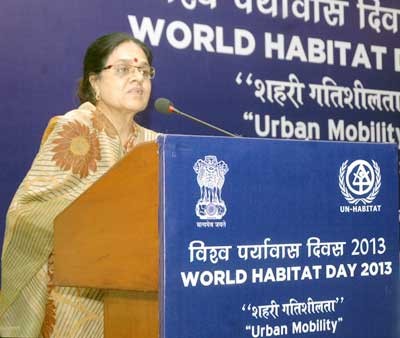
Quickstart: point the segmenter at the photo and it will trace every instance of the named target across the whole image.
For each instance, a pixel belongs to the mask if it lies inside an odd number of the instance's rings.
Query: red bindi
[[[138,59],[135,57],[133,60],[135,63],[138,62]]]

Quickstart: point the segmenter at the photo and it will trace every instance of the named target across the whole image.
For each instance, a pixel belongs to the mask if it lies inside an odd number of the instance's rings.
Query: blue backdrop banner
[[[62,1],[42,0],[34,1],[2,0],[0,7],[0,29],[3,48],[0,57],[0,111],[2,115],[0,142],[3,152],[0,161],[0,243],[4,227],[6,211],[19,184],[30,166],[39,146],[41,135],[50,117],[62,114],[78,105],[75,93],[78,80],[81,76],[83,56],[88,45],[101,35],[117,31],[128,32],[145,41],[154,51],[154,65],[157,70],[149,109],[136,117],[140,123],[157,131],[173,134],[217,134],[211,130],[180,117],[168,117],[157,113],[152,105],[157,97],[168,97],[182,110],[237,134],[257,138],[379,142],[400,143],[400,49],[399,38],[400,4],[395,0],[230,0],[149,0],[143,1],[121,0],[76,0]]]

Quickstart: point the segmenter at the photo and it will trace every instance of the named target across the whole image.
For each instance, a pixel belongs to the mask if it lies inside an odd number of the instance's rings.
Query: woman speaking
[[[56,216],[87,189],[138,143],[155,139],[157,134],[136,124],[133,119],[136,113],[144,110],[148,103],[155,71],[152,65],[152,53],[146,45],[128,34],[113,33],[99,38],[88,47],[84,60],[83,75],[79,85],[78,94],[81,104],[78,108],[51,120],[43,138],[40,149],[28,173],[16,192],[7,215],[5,236],[2,254],[2,288],[0,298],[0,337],[58,337],[63,338],[82,337],[103,337],[103,307],[101,290],[54,286],[52,278],[53,223]]]

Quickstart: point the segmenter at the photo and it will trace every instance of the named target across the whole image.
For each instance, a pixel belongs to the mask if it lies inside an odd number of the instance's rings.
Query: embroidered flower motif
[[[136,126],[134,123],[132,123],[131,128],[130,135],[127,141],[124,146],[124,150],[127,152],[131,151],[134,146],[136,145],[138,133]]]
[[[99,141],[95,133],[91,133],[88,127],[76,121],[67,123],[59,134],[59,137],[52,142],[56,146],[52,149],[55,153],[52,159],[56,164],[57,166],[66,171],[71,170],[73,174],[77,175],[81,178],[85,178],[89,175],[89,171],[94,172],[97,170],[97,161],[101,160],[100,148]]]
[[[92,120],[92,121],[94,128],[101,132],[104,131],[108,137],[113,138],[117,138],[118,134],[115,128],[106,116],[99,109],[95,109],[97,110],[93,113]]]
[[[41,337],[46,338],[51,338],[56,322],[56,307],[53,299],[52,298],[51,294],[54,288],[54,283],[53,279],[54,271],[54,259],[53,254],[51,254],[48,261],[48,276],[49,278],[47,288],[47,300],[45,310],[45,315],[41,329]]]

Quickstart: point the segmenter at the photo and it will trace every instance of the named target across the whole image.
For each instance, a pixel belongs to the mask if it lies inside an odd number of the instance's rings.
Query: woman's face
[[[146,108],[149,100],[151,89],[151,80],[142,74],[138,69],[148,70],[150,66],[146,56],[142,49],[138,45],[131,41],[127,41],[119,45],[109,56],[105,65],[105,68],[102,72],[91,79],[92,86],[99,95],[100,99],[98,104],[107,109],[111,112],[115,111],[128,114],[140,112]]]

